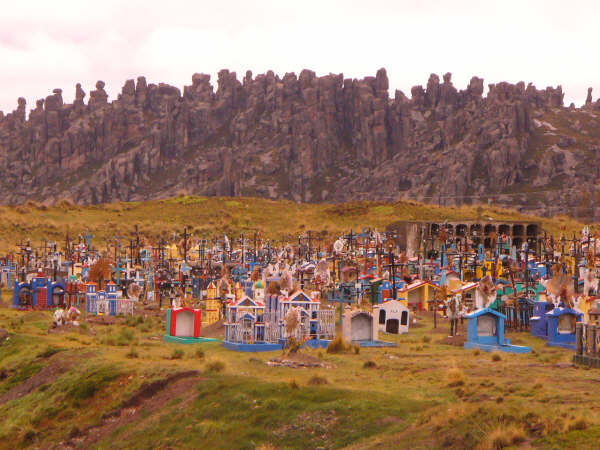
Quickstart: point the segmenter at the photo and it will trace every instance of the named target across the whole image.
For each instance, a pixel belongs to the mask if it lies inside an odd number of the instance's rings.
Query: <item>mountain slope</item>
[[[281,78],[271,72],[253,77],[249,71],[241,82],[229,70],[220,71],[215,92],[208,75],[195,74],[183,91],[165,84],[148,84],[143,76],[126,82],[118,98],[110,103],[100,80],[86,105],[83,88],[77,85],[73,104],[64,104],[60,88],[38,103],[27,118],[24,98],[14,112],[0,117],[0,163],[5,169],[0,180],[0,194],[4,203],[16,203],[31,199],[51,202],[64,198],[81,204],[122,200],[131,201],[170,197],[182,192],[205,195],[254,196],[309,202],[325,202],[361,199],[380,200],[411,198],[448,205],[484,201],[524,208],[541,215],[563,212],[585,217],[596,216],[590,205],[597,196],[596,178],[600,165],[597,157],[600,140],[600,103],[589,100],[582,109],[564,108],[562,87],[541,89],[523,83],[490,85],[485,98],[483,80],[474,76],[465,90],[457,91],[448,73],[441,80],[432,73],[426,87],[412,87],[410,100],[400,90],[390,99],[385,69],[380,69],[374,78],[344,79],[342,74],[317,77],[313,72],[289,73]]]

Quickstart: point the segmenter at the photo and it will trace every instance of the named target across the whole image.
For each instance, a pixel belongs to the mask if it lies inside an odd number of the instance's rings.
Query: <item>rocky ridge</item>
[[[600,100],[593,102],[591,88],[583,108],[564,107],[562,87],[540,89],[522,82],[490,84],[484,97],[484,80],[474,76],[464,90],[455,89],[448,72],[441,79],[433,73],[425,86],[413,86],[410,98],[398,90],[391,99],[386,69],[380,69],[375,76],[346,80],[341,73],[318,77],[310,70],[279,76],[270,71],[254,77],[250,71],[240,81],[234,72],[220,70],[215,91],[207,74],[193,74],[192,84],[181,89],[165,84],[148,84],[144,77],[126,81],[117,99],[109,103],[104,82],[98,81],[86,105],[84,89],[77,83],[73,104],[64,103],[61,89],[38,101],[27,117],[26,101],[19,97],[17,110],[5,115],[0,112],[0,165],[4,168],[0,183],[0,193],[3,203],[19,203],[31,199],[52,203],[64,199],[79,203],[97,203],[117,200],[134,201],[185,194],[287,198],[302,202],[330,202],[360,199],[385,200],[409,198],[448,205],[487,201],[547,215],[565,212],[581,217],[596,217],[593,204],[600,196],[596,183],[600,170]]]

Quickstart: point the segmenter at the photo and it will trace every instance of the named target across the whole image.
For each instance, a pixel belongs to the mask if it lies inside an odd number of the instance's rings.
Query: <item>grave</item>
[[[399,334],[408,333],[409,325],[410,311],[402,302],[395,300],[389,300],[381,303],[378,313],[378,326],[379,332],[385,332],[391,334]]]
[[[222,343],[224,347],[230,350],[249,352],[253,352],[281,350],[284,344],[280,341],[279,324],[274,317],[265,316],[265,304],[260,301],[252,299],[244,294],[239,300],[233,301],[227,305],[226,315],[224,324],[225,328],[225,338]]]
[[[504,322],[507,317],[496,311],[489,308],[485,308],[466,315],[468,322],[468,333],[467,342],[464,343],[464,349],[470,349],[477,348],[486,351],[499,351],[515,353],[527,353],[532,350],[528,347],[511,345],[509,339],[504,338]]]
[[[583,318],[583,313],[573,309],[564,307],[558,307],[547,313],[546,313],[548,333],[547,341],[547,345],[561,347],[574,350],[576,349],[576,326],[577,322],[581,322]]]
[[[166,333],[164,337],[165,342],[185,343],[184,344],[218,341],[217,339],[200,337],[201,321],[201,310],[184,307],[178,308],[168,309],[166,315]]]
[[[547,339],[548,335],[548,322],[546,314],[554,308],[553,304],[543,301],[539,301],[534,303],[533,315],[530,319],[530,324],[531,334],[535,336],[540,338]]]
[[[358,345],[362,347],[395,347],[396,343],[387,342],[378,340],[379,324],[378,320],[380,305],[376,305],[373,309],[373,313],[365,310],[351,310],[350,306],[346,306],[342,319],[342,335],[344,340]]]

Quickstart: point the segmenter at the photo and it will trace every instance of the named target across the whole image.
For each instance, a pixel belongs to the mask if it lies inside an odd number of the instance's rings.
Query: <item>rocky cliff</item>
[[[126,81],[118,98],[110,103],[102,81],[98,81],[86,104],[86,94],[78,83],[73,104],[64,103],[61,89],[38,101],[27,117],[25,99],[19,98],[17,110],[5,115],[0,112],[0,197],[5,204],[30,200],[54,202],[65,198],[82,204],[116,200],[134,201],[186,193],[232,196],[257,196],[315,202],[344,201],[358,199],[389,200],[407,197],[446,205],[476,202],[492,202],[544,214],[565,213],[595,218],[593,204],[600,195],[596,183],[600,170],[600,101],[593,102],[591,91],[583,108],[564,107],[561,87],[538,90],[533,85],[501,83],[489,86],[484,97],[484,80],[474,76],[465,90],[456,90],[448,73],[441,79],[433,73],[425,86],[413,86],[410,98],[398,90],[391,99],[386,71],[381,68],[373,78],[345,79],[341,73],[318,77],[310,70],[278,76],[271,72],[254,77],[250,71],[240,80],[229,70],[219,72],[216,92],[208,75],[196,74],[183,90],[164,84],[148,84],[144,77]]]

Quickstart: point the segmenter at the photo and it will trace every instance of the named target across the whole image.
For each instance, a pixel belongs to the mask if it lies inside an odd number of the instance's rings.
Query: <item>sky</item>
[[[160,2],[131,0],[77,1],[33,1],[21,0],[3,4],[0,19],[0,111],[9,112],[16,108],[18,97],[26,97],[28,111],[35,106],[35,101],[50,94],[54,88],[62,88],[64,102],[73,102],[76,83],[80,82],[88,97],[97,80],[105,81],[109,100],[115,99],[126,80],[143,74],[149,83],[165,82],[181,88],[190,84],[193,73],[208,73],[215,88],[217,71],[224,68],[235,71],[241,81],[247,69],[257,74],[272,70],[281,76],[307,68],[320,75],[343,73],[346,79],[373,76],[379,68],[385,67],[390,81],[390,97],[399,88],[409,97],[412,85],[425,85],[430,74],[452,72],[454,86],[463,90],[473,75],[484,77],[485,85],[502,81],[534,83],[539,89],[562,84],[566,105],[573,101],[579,107],[585,100],[588,86],[595,88],[594,100],[600,96],[600,59],[598,52],[597,20],[600,15],[600,2],[576,0],[565,1],[403,0],[288,1],[232,0],[215,2],[170,0]]]

